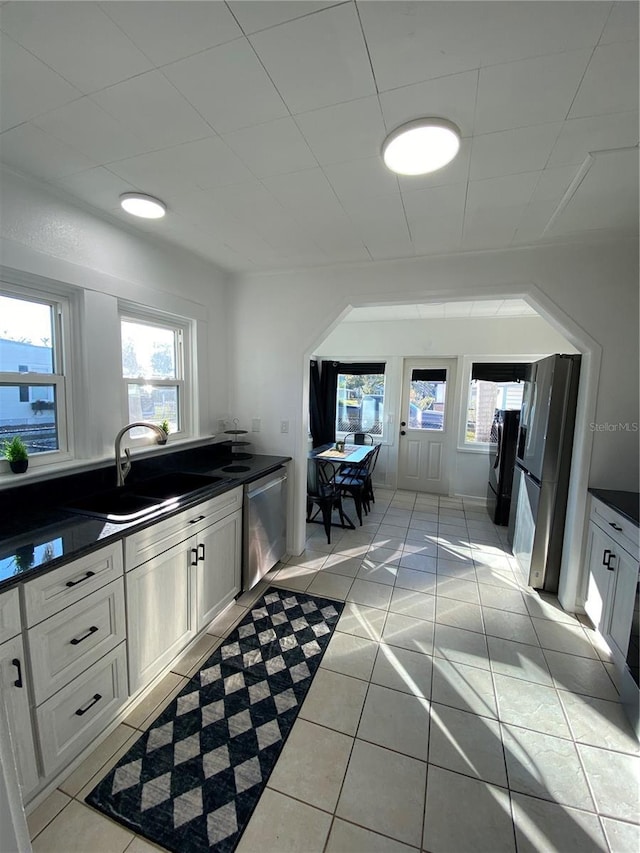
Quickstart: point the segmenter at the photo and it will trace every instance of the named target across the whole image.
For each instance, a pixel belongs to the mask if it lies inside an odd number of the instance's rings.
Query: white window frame
[[[52,356],[54,373],[48,374],[26,371],[0,372],[0,386],[28,385],[29,387],[44,386],[53,386],[55,391],[58,449],[29,455],[29,469],[48,466],[73,459],[73,439],[71,427],[71,390],[70,367],[68,354],[71,350],[70,334],[71,318],[70,302],[67,298],[53,291],[35,289],[12,283],[13,276],[3,271],[0,283],[0,294],[18,300],[51,306],[52,312]],[[9,472],[10,468],[8,461],[0,457],[0,475]]]
[[[460,407],[460,417],[458,433],[458,445],[457,450],[462,452],[488,454],[490,447],[489,442],[467,442],[466,435],[467,415],[473,364],[484,363],[530,363],[544,356],[536,355],[520,355],[514,356],[508,355],[494,356],[484,355],[482,356],[464,356],[463,359]]]
[[[119,302],[119,355],[122,359],[122,322],[130,322],[173,331],[176,336],[176,378],[162,379],[146,377],[140,378],[124,377],[120,366],[122,389],[122,400],[124,423],[129,423],[129,408],[128,389],[130,385],[150,385],[177,388],[179,430],[169,433],[168,442],[184,440],[192,437],[194,420],[192,343],[193,339],[193,322],[186,318],[147,310],[138,305]],[[129,439],[130,446],[144,445],[149,443],[149,436]]]

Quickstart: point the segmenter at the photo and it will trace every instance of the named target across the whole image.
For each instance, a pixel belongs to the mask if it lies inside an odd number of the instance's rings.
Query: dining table
[[[375,447],[371,445],[358,445],[344,444],[344,449],[337,449],[335,443],[329,443],[309,450],[307,472],[308,492],[314,494],[317,490],[317,462],[330,462],[334,467],[337,474],[342,464],[349,463],[356,464],[362,462],[374,451]],[[352,529],[355,529],[355,525],[346,513],[344,514]],[[344,525],[332,522],[332,526],[342,526]]]

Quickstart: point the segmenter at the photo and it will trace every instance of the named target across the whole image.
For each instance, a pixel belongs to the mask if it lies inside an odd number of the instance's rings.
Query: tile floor
[[[605,851],[635,853],[640,849],[638,766],[640,749],[617,702],[614,669],[589,627],[560,608],[554,597],[542,596],[523,586],[505,544],[505,529],[493,526],[479,505],[430,495],[378,490],[372,511],[354,532],[333,528],[330,546],[320,525],[310,524],[306,553],[277,566],[267,578],[271,584],[346,600],[345,610],[276,767],[237,849],[238,853],[468,853]],[[240,598],[179,662],[156,689],[28,819],[35,853],[124,853],[143,853],[159,849],[84,805],[83,799],[210,654],[264,587]]]

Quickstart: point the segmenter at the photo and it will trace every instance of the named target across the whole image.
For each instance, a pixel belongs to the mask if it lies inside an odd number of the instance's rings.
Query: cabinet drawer
[[[123,567],[121,542],[115,542],[110,545],[30,581],[24,585],[24,595],[26,626],[31,627],[81,599],[122,575]]]
[[[28,631],[35,701],[39,705],[122,642],[126,637],[123,578],[119,578],[108,585],[42,622]]]
[[[111,721],[127,698],[127,683],[125,642],[117,647],[80,676],[36,709],[40,745],[44,772],[47,777],[75,758]]]
[[[592,497],[591,510],[591,520],[601,528],[619,545],[636,559],[638,559],[639,551],[639,531],[638,527],[602,502],[596,498]]]
[[[0,595],[0,643],[18,635],[21,631],[20,611],[19,602],[19,594],[18,587],[15,587]]]
[[[198,504],[190,509],[157,523],[125,538],[125,566],[128,571],[142,564],[188,538],[218,520],[241,508],[243,496],[242,487],[237,487],[216,497]]]

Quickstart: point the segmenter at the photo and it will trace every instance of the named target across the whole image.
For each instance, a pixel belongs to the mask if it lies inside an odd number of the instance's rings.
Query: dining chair
[[[330,540],[333,510],[337,508],[342,527],[348,527],[347,518],[344,513],[342,505],[342,491],[336,481],[336,468],[330,461],[316,460],[315,465],[315,482],[308,480],[307,493],[307,522],[313,522],[319,513],[322,513],[322,519],[327,537],[327,543],[331,545]],[[316,512],[312,515],[314,506],[317,506]]]
[[[367,504],[374,503],[375,505],[375,500],[373,488],[373,475],[377,462],[381,445],[377,444],[371,454],[367,457],[368,467],[366,482]]]
[[[359,445],[374,445],[374,439],[372,435],[368,433],[354,433],[353,438],[354,444]]]
[[[336,483],[343,496],[348,496],[353,498],[359,522],[361,526],[363,525],[362,514],[364,508],[365,515],[369,510],[369,505],[367,481],[369,459],[372,454],[370,453],[360,462],[349,465],[348,469],[339,471],[335,478]]]

